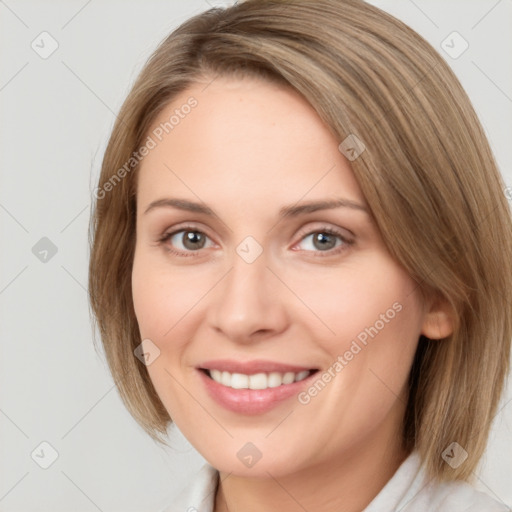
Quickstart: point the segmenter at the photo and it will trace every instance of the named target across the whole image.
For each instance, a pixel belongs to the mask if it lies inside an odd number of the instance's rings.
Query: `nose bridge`
[[[223,280],[212,305],[213,313],[211,320],[214,327],[230,338],[240,341],[250,339],[255,332],[269,332],[279,330],[284,327],[285,316],[283,306],[275,277],[267,267],[270,263],[268,255],[254,239],[241,242],[235,249],[230,262],[230,270]]]
[[[250,307],[255,308],[262,306],[266,298],[270,298],[267,290],[270,272],[267,267],[268,259],[262,252],[255,258],[252,248],[245,252],[241,251],[247,247],[241,244],[236,249],[236,251],[231,260],[231,269],[226,279],[223,296],[223,301],[225,305],[229,305],[235,312],[238,308],[239,315],[246,315],[245,310]]]

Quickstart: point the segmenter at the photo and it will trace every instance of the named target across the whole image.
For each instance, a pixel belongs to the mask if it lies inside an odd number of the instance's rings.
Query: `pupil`
[[[194,249],[201,248],[204,244],[204,238],[202,241],[203,243],[198,246],[193,244],[196,244],[201,241],[201,234],[200,236],[197,232],[189,231],[187,232],[186,232],[184,236],[185,236],[184,246],[188,248],[189,249]]]
[[[321,244],[316,248],[329,248],[327,249],[334,247],[335,242],[333,237],[329,234],[325,233],[318,233],[316,237],[314,238],[314,242],[318,242]],[[329,238],[333,238],[332,239],[329,244]]]

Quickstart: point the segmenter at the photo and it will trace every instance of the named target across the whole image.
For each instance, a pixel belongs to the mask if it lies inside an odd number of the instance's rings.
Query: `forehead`
[[[338,149],[339,142],[308,102],[293,89],[251,78],[237,79],[218,77],[210,83],[195,83],[176,97],[159,114],[149,132],[156,145],[142,161],[138,183],[138,201],[146,203],[165,193],[192,196],[244,206],[249,198],[268,204],[274,201],[283,203],[295,200],[344,196],[348,199],[364,201],[348,161]]]

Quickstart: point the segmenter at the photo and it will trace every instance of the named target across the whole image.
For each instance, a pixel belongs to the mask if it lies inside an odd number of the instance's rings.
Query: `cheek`
[[[377,253],[360,260],[356,264],[341,266],[337,269],[325,267],[316,272],[314,276],[302,275],[287,275],[288,282],[293,283],[294,292],[308,307],[312,314],[305,316],[304,324],[309,326],[315,339],[320,339],[328,352],[334,355],[348,349],[352,340],[357,339],[363,344],[379,334],[380,338],[400,336],[404,339],[414,338],[420,326],[420,304],[418,297],[417,283],[399,266],[384,255]]]
[[[194,412],[187,401],[187,396],[180,387],[176,378],[181,381],[181,376],[177,375],[176,369],[180,366],[189,341],[192,336],[191,331],[196,323],[193,313],[194,307],[205,293],[196,286],[200,281],[191,286],[190,279],[187,279],[174,268],[171,276],[167,265],[163,265],[161,261],[157,261],[144,251],[135,254],[132,275],[132,292],[134,308],[141,338],[151,340],[159,349],[159,355],[146,369],[157,393],[174,420],[179,419],[183,414],[185,418]]]
[[[421,329],[422,305],[417,284],[404,270],[391,260],[378,253],[362,265],[341,269],[338,275],[332,270],[316,279],[314,286],[304,278],[297,289],[316,316],[308,315],[309,319],[301,324],[310,332],[309,338],[326,353],[326,369],[321,377],[326,379],[328,392],[321,391],[324,397],[329,394],[332,401],[316,400],[317,390],[311,389],[302,396],[302,403],[314,402],[315,415],[332,424],[333,411],[325,403],[345,404],[335,415],[335,424],[346,421],[348,411],[359,429],[372,427],[371,417],[384,417],[402,391],[407,380]],[[324,386],[319,383],[317,387],[323,390]]]
[[[386,259],[379,257],[361,269],[355,268],[345,271],[334,281],[327,278],[316,280],[314,287],[303,281],[302,296],[317,316],[303,323],[303,327],[310,328],[310,337],[327,354],[326,367],[318,379],[326,383],[315,381],[299,398],[299,402],[304,405],[303,414],[315,417],[319,424],[324,424],[329,434],[326,438],[326,446],[333,449],[343,435],[355,441],[367,435],[386,418],[396,404],[403,401],[397,399],[404,391],[420,333],[422,316],[422,304],[417,285],[403,269]]]
[[[174,267],[171,272],[170,265],[163,264],[161,259],[152,258],[142,251],[135,254],[132,275],[132,293],[135,312],[139,326],[141,337],[153,339],[158,343],[170,336],[179,344],[181,337],[177,337],[176,333],[183,329],[187,318],[208,290],[208,279],[204,279],[200,272],[196,273],[192,279],[190,273],[184,273]]]

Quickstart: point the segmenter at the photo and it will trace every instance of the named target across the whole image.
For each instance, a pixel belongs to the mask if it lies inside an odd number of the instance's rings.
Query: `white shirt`
[[[429,484],[426,477],[423,467],[420,467],[420,458],[417,452],[413,452],[402,463],[392,477],[363,512],[512,512],[504,503],[497,501],[486,494],[478,491],[466,482],[459,481],[439,484]],[[195,478],[178,496],[173,502],[174,503],[160,512],[213,512],[214,508],[216,492],[219,480],[219,472],[208,463],[200,469]]]

